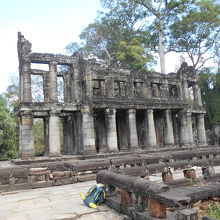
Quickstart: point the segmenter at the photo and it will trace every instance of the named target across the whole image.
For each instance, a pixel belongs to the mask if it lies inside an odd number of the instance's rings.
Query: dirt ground
[[[220,206],[220,197],[216,197],[212,198],[212,200],[208,200],[202,201],[201,200],[193,204],[192,207],[193,208],[198,210],[199,220],[203,219],[202,218],[202,216],[209,216],[208,213],[209,210],[211,206],[214,202],[218,204],[219,204],[219,208]],[[218,219],[219,220],[220,218]]]

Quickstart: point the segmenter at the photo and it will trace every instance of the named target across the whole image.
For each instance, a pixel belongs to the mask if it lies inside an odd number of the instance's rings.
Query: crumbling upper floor
[[[177,73],[171,73],[166,75],[155,72],[134,71],[117,69],[111,69],[90,61],[84,59],[78,54],[70,56],[57,54],[39,53],[35,53],[31,52],[31,43],[18,32],[18,51],[19,61],[20,83],[20,93],[21,109],[35,109],[35,107],[42,110],[46,110],[52,106],[56,109],[63,110],[71,110],[80,109],[80,104],[88,104],[94,108],[109,108],[109,107],[126,109],[127,108],[145,109],[149,107],[153,108],[170,109],[191,109],[191,111],[199,111],[203,112],[200,90],[195,73],[192,68],[188,67],[186,63],[183,64]],[[34,74],[43,78],[42,89],[43,102],[33,102],[32,95],[32,89],[31,78]],[[63,88],[61,88],[63,95],[63,101],[58,100],[57,78],[63,80]],[[42,64],[47,66],[47,71],[40,68],[36,69],[33,64]]]

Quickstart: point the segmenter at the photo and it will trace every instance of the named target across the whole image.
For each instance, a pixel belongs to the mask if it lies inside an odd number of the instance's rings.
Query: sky
[[[4,92],[9,83],[10,76],[14,75],[18,75],[17,37],[17,32],[21,32],[27,40],[29,40],[32,44],[32,52],[62,53],[65,54],[65,46],[71,42],[79,40],[79,35],[84,28],[96,18],[97,12],[101,7],[99,0],[2,0],[0,6],[0,66],[1,64],[0,73],[0,94]]]

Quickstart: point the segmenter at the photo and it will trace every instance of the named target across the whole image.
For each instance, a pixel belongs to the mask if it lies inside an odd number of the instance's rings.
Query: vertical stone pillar
[[[147,144],[150,146],[156,146],[156,137],[155,126],[153,114],[153,110],[151,109],[149,109],[145,112],[147,112]]]
[[[50,101],[50,97],[49,93],[50,95],[49,80],[49,72],[46,72],[43,76],[43,86],[44,98],[44,102],[48,102]]]
[[[111,152],[118,152],[118,142],[117,137],[116,120],[116,110],[114,109],[106,109],[107,128],[107,142],[108,150]]]
[[[84,79],[86,90],[85,89],[86,93],[86,97],[92,97],[93,95],[93,87],[92,76],[92,72],[90,64],[87,63],[85,67],[85,75]]]
[[[64,88],[64,102],[71,102],[71,79],[69,71],[68,73],[63,76]]]
[[[136,118],[136,110],[134,109],[129,109],[128,112],[128,118],[129,134],[129,143],[130,149],[131,151],[136,149],[137,147],[138,149],[138,140],[137,135]]]
[[[180,128],[179,141],[181,146],[185,145],[189,145],[189,138],[188,129],[187,116],[187,112],[183,110],[182,110],[180,111],[179,112],[179,122]]]
[[[21,101],[26,102],[30,102],[32,101],[31,86],[31,63],[29,59],[23,59],[21,74],[22,74],[22,81],[19,83],[24,84],[20,87],[21,89]]]
[[[173,128],[174,136],[174,140],[175,144],[179,144],[179,132],[177,119],[176,115],[177,117],[176,113],[173,113],[172,116]]]
[[[192,125],[191,113],[189,112],[187,112],[187,121],[188,127],[189,141],[192,145],[194,142],[193,134]]]
[[[181,82],[178,82],[177,87],[178,92],[179,96],[177,97],[181,100],[184,100],[184,98],[183,95],[184,97],[183,93],[183,89],[181,85]]]
[[[165,145],[174,145],[174,138],[173,127],[171,114],[171,110],[168,109],[164,111],[164,117],[165,121],[164,119],[165,125],[164,135],[165,139]]]
[[[182,88],[183,94],[185,101],[188,101],[189,99],[188,84],[186,79],[183,79],[182,84]]]
[[[206,135],[205,131],[204,118],[204,114],[196,114],[196,120],[197,134],[198,144],[203,145],[207,145]]]
[[[198,84],[196,84],[198,83],[194,84],[193,89],[194,100],[194,104],[197,106],[202,106],[201,92]]]
[[[49,117],[45,117],[43,118],[44,126],[44,156],[48,156],[49,154]]]
[[[81,110],[82,116],[82,128],[83,138],[84,154],[87,155],[92,155],[96,154],[95,140],[94,129],[94,125],[92,113],[88,106],[84,106]]]
[[[28,111],[23,111],[25,112],[20,112],[20,130],[19,141],[19,145],[20,157],[23,159],[34,157],[34,141],[33,122],[33,116],[32,112]]]
[[[49,122],[49,156],[60,156],[61,152],[60,151],[60,127],[59,112],[55,111],[51,111],[50,113]]]
[[[49,67],[49,91],[50,101],[55,102],[57,102],[57,63],[55,62],[50,62]]]

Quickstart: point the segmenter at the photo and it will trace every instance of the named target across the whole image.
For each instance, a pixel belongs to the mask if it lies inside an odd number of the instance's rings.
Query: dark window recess
[[[114,84],[114,92],[115,96],[126,96],[126,85],[124,81],[115,81]]]
[[[151,85],[152,93],[152,97],[160,97],[161,95],[161,91],[160,84],[154,83]]]
[[[99,95],[97,96],[105,95],[105,81],[103,80],[94,80],[92,81],[93,85],[93,95]]]
[[[178,90],[176,85],[169,85],[169,94],[171,98],[178,98]]]
[[[143,82],[134,82],[134,95],[140,97],[143,95]]]

